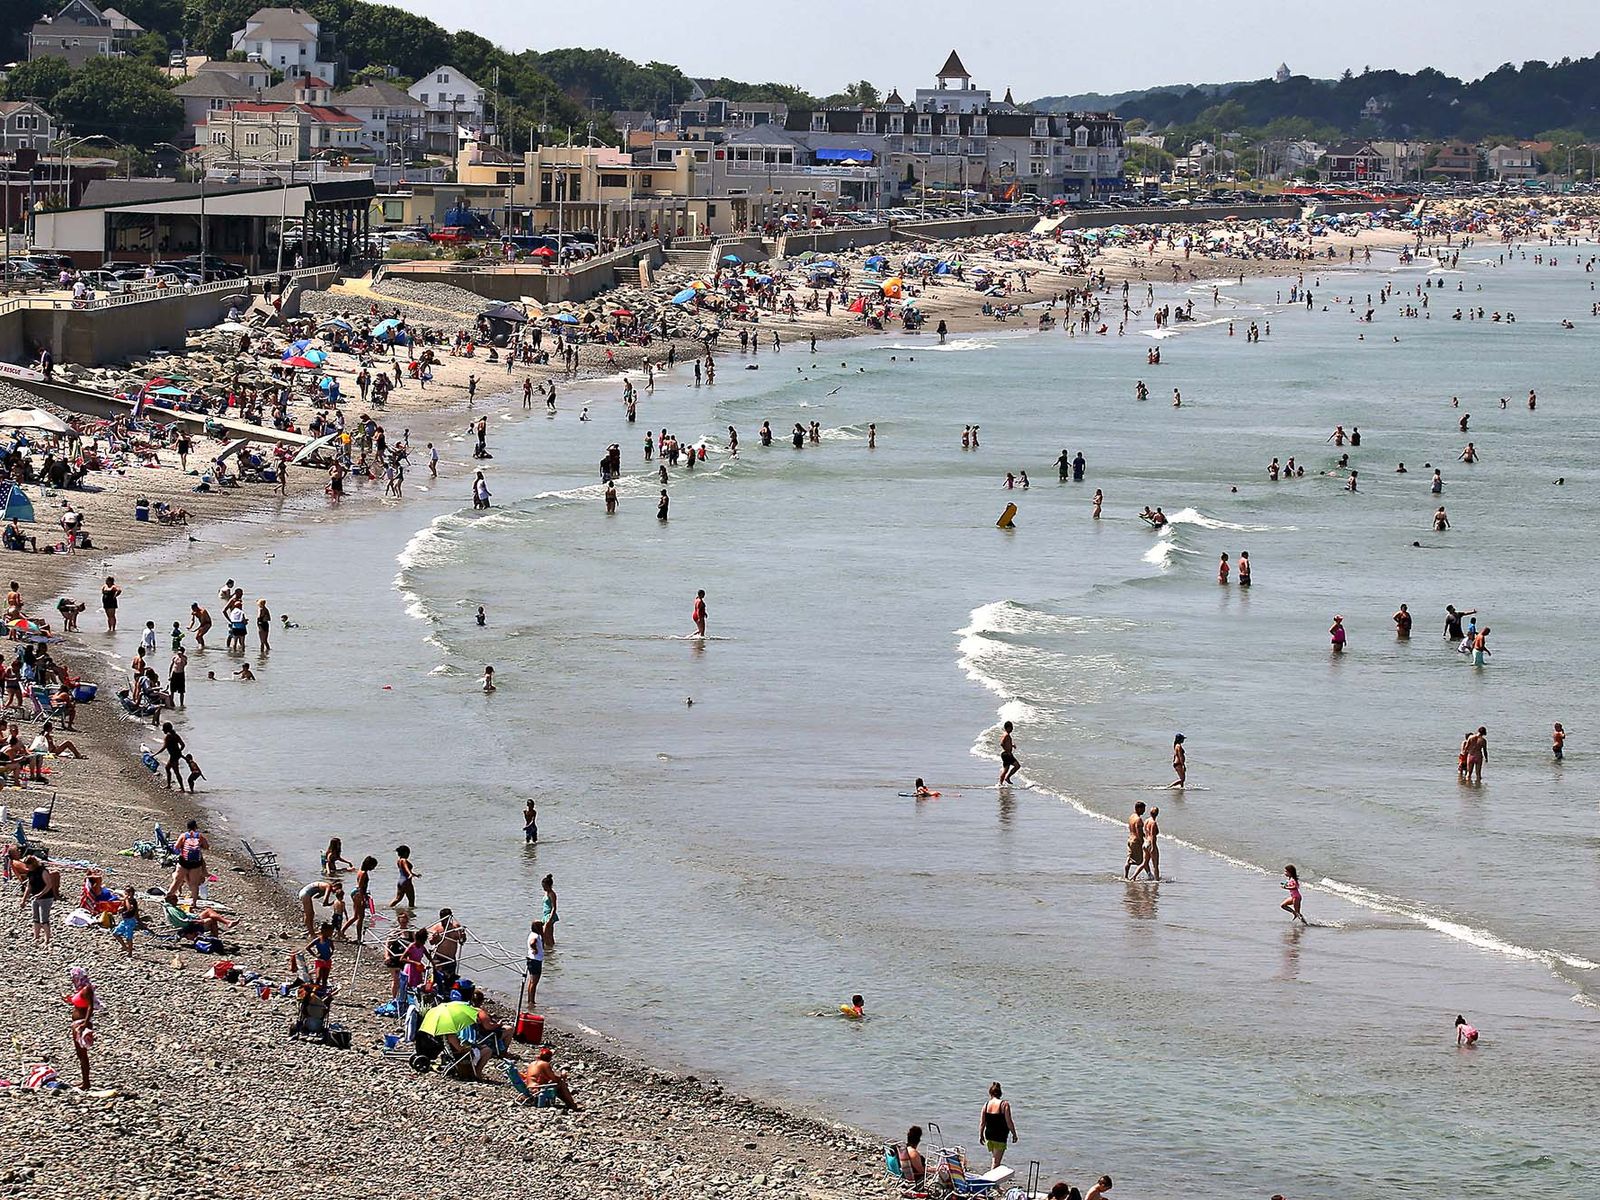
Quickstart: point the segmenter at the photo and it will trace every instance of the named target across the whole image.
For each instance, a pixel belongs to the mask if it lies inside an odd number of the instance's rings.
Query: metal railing
[[[26,308],[58,310],[64,308],[80,311],[100,311],[135,304],[229,292],[253,293],[260,290],[259,285],[269,280],[276,280],[281,277],[274,272],[231,279],[220,279],[200,284],[183,284],[165,288],[149,283],[139,283],[134,289],[97,297],[93,300],[76,300],[71,297],[19,297],[0,303],[0,315]],[[325,266],[285,270],[281,276],[290,282],[324,274],[337,268]]]

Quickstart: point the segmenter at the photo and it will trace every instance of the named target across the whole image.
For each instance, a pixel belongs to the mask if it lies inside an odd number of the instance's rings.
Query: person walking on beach
[[[169,694],[176,707],[184,707],[185,699],[187,655],[180,647],[174,650],[169,667]]]
[[[163,740],[162,747],[167,756],[165,781],[167,788],[171,789],[174,779],[178,780],[180,792],[183,786],[180,771],[180,764],[185,746],[183,739],[178,735],[170,722],[164,722],[162,726]]]
[[[1291,921],[1298,919],[1303,925],[1307,923],[1301,911],[1301,892],[1297,869],[1292,863],[1284,868],[1285,877],[1280,886],[1290,894],[1280,905],[1281,910],[1291,913]]]
[[[68,968],[70,990],[64,1001],[71,1009],[70,1026],[71,1041],[80,1069],[80,1088],[86,1092],[90,1089],[90,1068],[89,1051],[94,1043],[94,1011],[98,1005],[94,987],[85,969],[78,964]]]
[[[1144,840],[1143,861],[1140,869],[1153,881],[1159,881],[1159,827],[1158,822],[1159,806],[1151,808],[1144,822]],[[1135,871],[1134,878],[1138,877],[1139,872]]]
[[[1004,786],[1011,782],[1020,769],[1020,763],[1016,756],[1012,721],[1004,722],[1002,736],[1000,740],[1001,769],[999,779],[999,785]]]
[[[115,634],[117,627],[117,618],[118,598],[123,590],[115,582],[114,577],[108,575],[101,590],[102,604],[108,633]]]
[[[356,872],[352,889],[349,898],[349,915],[338,933],[344,937],[353,924],[356,928],[356,939],[359,944],[363,940],[365,924],[370,904],[371,871],[377,868],[378,864],[376,857],[369,855],[364,857]]]
[[[177,838],[174,848],[177,854],[177,862],[166,898],[168,903],[177,904],[180,889],[187,885],[192,903],[199,903],[199,889],[206,883],[207,874],[204,851],[209,849],[209,842],[198,830],[198,822],[192,819],[187,822],[186,831]],[[179,790],[183,791],[181,781]]]
[[[1172,756],[1172,764],[1176,778],[1168,788],[1182,790],[1186,785],[1186,767],[1185,734],[1179,733],[1174,736]]]
[[[404,898],[407,908],[415,908],[416,903],[414,887],[414,880],[422,875],[409,860],[410,851],[408,846],[402,844],[396,847],[396,856],[397,882],[395,895],[388,907],[394,910]]]
[[[980,1115],[980,1137],[991,1154],[993,1168],[1001,1167],[1008,1136],[1013,1145],[1018,1139],[1010,1103],[1002,1098],[1002,1089],[999,1082],[992,1082],[989,1086],[987,1099]]]
[[[544,941],[547,947],[551,949],[555,948],[555,926],[559,919],[557,896],[553,884],[553,875],[548,874],[540,881],[543,892],[542,929]]]
[[[697,596],[693,606],[692,617],[697,636],[703,639],[706,635],[707,608],[705,601],[705,591],[702,589],[697,591]]]
[[[1124,879],[1131,879],[1130,872],[1141,866],[1145,857],[1143,848],[1144,836],[1144,815],[1147,807],[1142,800],[1135,803],[1133,812],[1127,820],[1128,839],[1127,848],[1127,858],[1124,869]]]

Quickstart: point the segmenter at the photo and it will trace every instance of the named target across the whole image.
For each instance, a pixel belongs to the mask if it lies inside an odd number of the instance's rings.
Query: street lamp
[[[201,262],[201,280],[204,284],[209,268],[209,248],[206,207],[206,188],[208,173],[203,160],[199,169],[200,199],[199,225]],[[179,163],[181,167],[184,152],[181,148],[169,142],[156,142],[153,147],[158,148],[164,147],[169,148],[179,155]]]
[[[262,171],[279,180],[282,185],[282,197],[278,238],[276,274],[281,279],[283,265],[284,233],[287,217],[288,192],[294,171],[292,163],[290,176],[286,178],[282,173],[259,160],[256,165]],[[302,219],[302,237],[304,232],[304,223]]]

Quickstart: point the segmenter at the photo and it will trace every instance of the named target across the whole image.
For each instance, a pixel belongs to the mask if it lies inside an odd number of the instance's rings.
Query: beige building
[[[457,184],[501,188],[497,209],[503,222],[508,204],[514,215],[511,226],[518,230],[586,230],[611,239],[630,229],[640,232],[704,232],[707,222],[720,215],[714,198],[693,196],[692,159],[686,154],[664,163],[637,161],[628,153],[606,146],[544,146],[514,158],[481,143],[470,143],[457,157]]]
[[[195,154],[207,164],[224,161],[304,162],[313,158],[336,159],[364,154],[363,120],[333,106],[331,88],[320,79],[296,80],[293,100],[233,102],[221,110],[210,112],[195,125]]]

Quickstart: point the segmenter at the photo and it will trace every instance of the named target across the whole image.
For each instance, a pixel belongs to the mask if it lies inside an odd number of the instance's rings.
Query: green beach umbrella
[[[421,1031],[439,1037],[455,1034],[475,1023],[478,1018],[478,1009],[468,1002],[453,1001],[440,1004],[423,1014],[420,1025]]]

